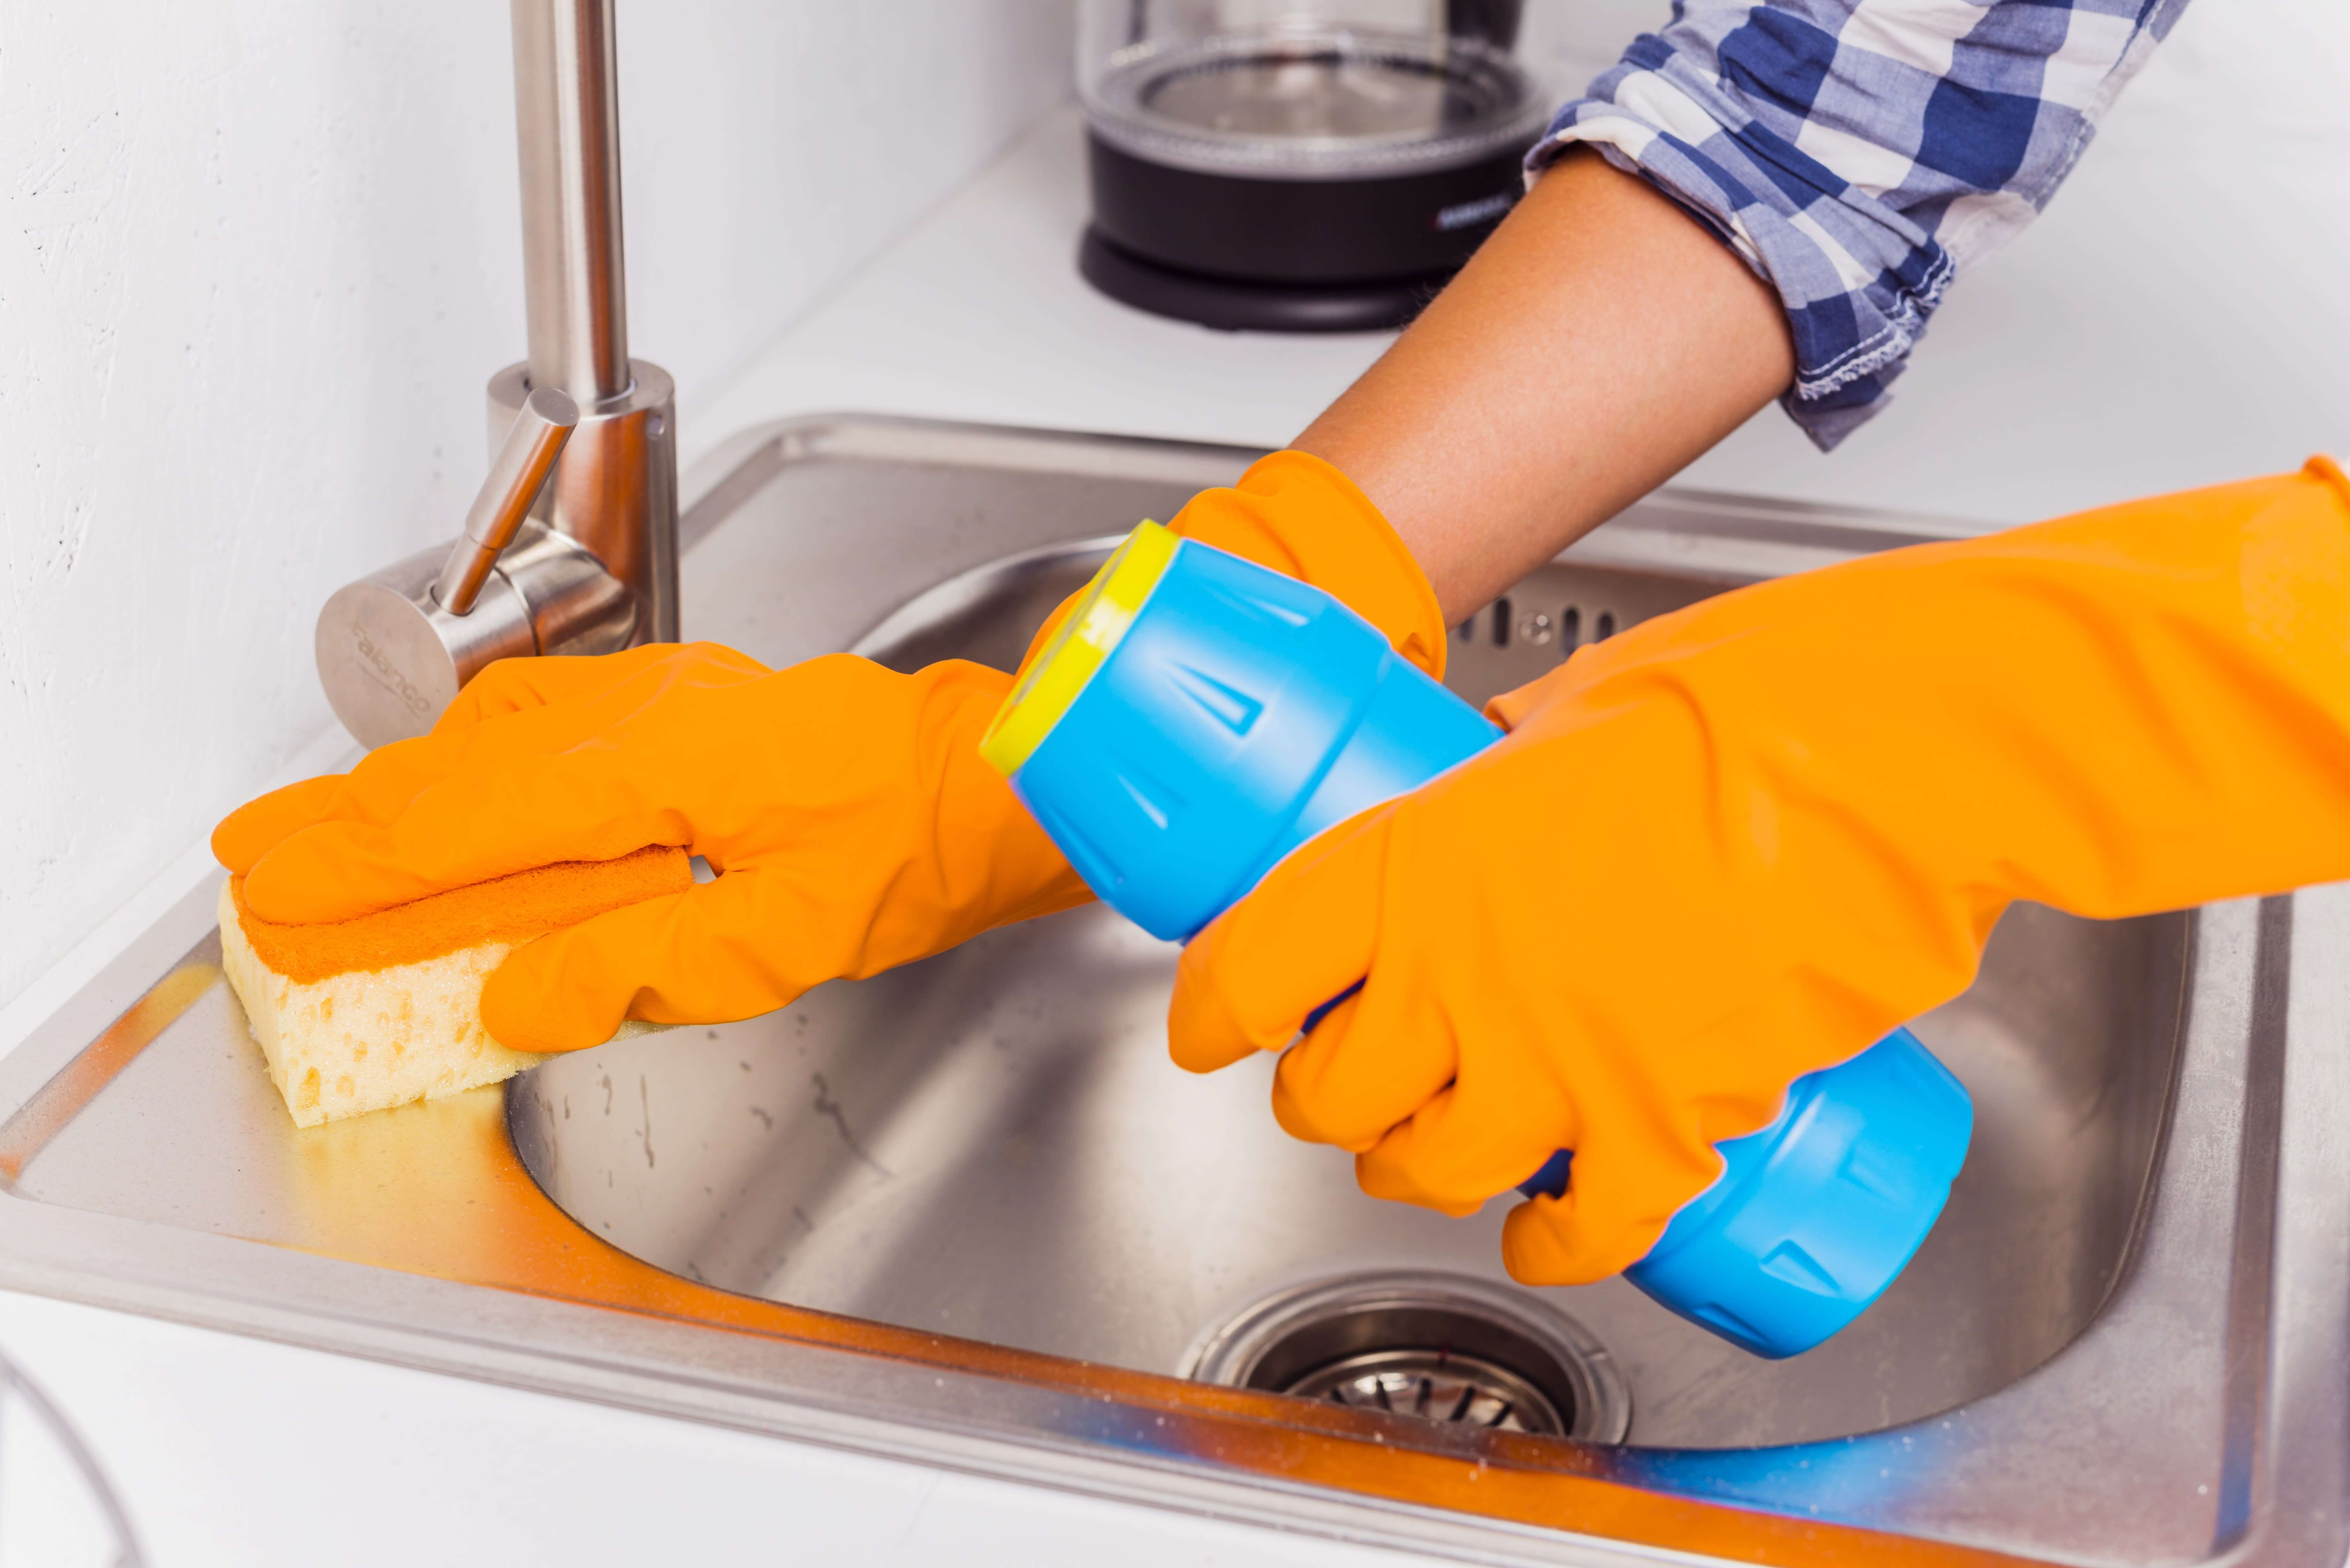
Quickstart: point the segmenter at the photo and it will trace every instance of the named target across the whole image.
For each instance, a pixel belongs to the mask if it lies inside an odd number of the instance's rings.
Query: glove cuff
[[[1385,633],[1398,653],[1440,680],[1447,653],[1446,623],[1428,577],[1378,508],[1340,471],[1322,459],[1296,450],[1283,450],[1258,460],[1233,486],[1201,492],[1179,512],[1170,525],[1176,533],[1230,552],[1324,589]]]

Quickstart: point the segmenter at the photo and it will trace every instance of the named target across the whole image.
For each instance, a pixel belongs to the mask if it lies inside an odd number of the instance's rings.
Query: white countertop
[[[2350,448],[2350,320],[2338,259],[2350,252],[2350,164],[2340,140],[2292,140],[2269,123],[2292,104],[2209,105],[2213,84],[2192,70],[2197,38],[2184,23],[2169,55],[2156,56],[2045,217],[2012,246],[1955,286],[1886,412],[1825,457],[1771,408],[1687,471],[1678,483],[1715,490],[1918,511],[2004,526],[2122,499],[2295,467],[2313,451]],[[1222,333],[1145,315],[1097,294],[1076,275],[1073,257],[1087,214],[1079,123],[1066,109],[1053,117],[794,328],[720,392],[681,410],[688,463],[721,436],[785,415],[852,410],[1274,446],[1292,437],[1385,348],[1390,335],[1284,336]]]
[[[839,1453],[22,1296],[0,1294],[0,1345],[49,1390],[99,1453],[158,1564],[775,1562],[1050,1563],[1334,1564],[1394,1561],[1387,1554]],[[2337,109],[2309,131],[2323,74],[2267,71],[2219,47],[2199,12],[2147,72],[2047,219],[2008,254],[1956,289],[1888,413],[1825,459],[1770,410],[1684,476],[1707,488],[1934,512],[1997,525],[2137,494],[2285,467],[2350,434],[2350,330],[2338,291],[2347,209]],[[746,425],[795,413],[849,410],[1278,445],[1379,352],[1386,337],[1222,335],[1144,316],[1094,295],[1073,272],[1085,207],[1076,121],[1063,111],[909,234],[718,392],[688,399],[681,416],[688,462]],[[3,1047],[204,868],[195,850],[0,1019]]]

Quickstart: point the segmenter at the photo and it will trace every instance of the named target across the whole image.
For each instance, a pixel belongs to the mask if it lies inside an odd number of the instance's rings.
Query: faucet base
[[[629,391],[585,410],[520,532],[497,559],[469,613],[459,617],[442,607],[434,591],[450,546],[421,552],[339,590],[323,606],[315,633],[315,653],[322,684],[337,716],[369,748],[427,732],[466,681],[496,659],[538,655],[595,655],[679,638],[677,476],[673,381],[659,366],[634,359]],[[494,375],[488,386],[488,434],[494,454],[532,391],[525,364],[515,364]]]
[[[627,587],[638,606],[637,627],[625,647],[646,641],[677,641],[679,635],[676,433],[673,380],[665,370],[647,361],[631,359],[631,383],[626,392],[596,405],[582,405],[579,421],[531,515],[579,544]],[[532,389],[527,361],[508,366],[492,378],[488,386],[488,439],[493,454],[502,443]],[[549,648],[548,652],[589,650]]]
[[[546,654],[594,654],[616,651],[642,641],[647,616],[634,596],[578,543],[532,520],[500,556],[469,614],[457,617],[437,603],[433,590],[449,548],[446,543],[418,553],[336,592],[322,608],[314,635],[314,651],[322,686],[337,716],[354,738],[369,748],[427,732],[467,681],[495,659]]]

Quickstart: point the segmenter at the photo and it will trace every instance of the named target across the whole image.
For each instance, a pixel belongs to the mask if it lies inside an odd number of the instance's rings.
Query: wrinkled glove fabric
[[[977,748],[1014,676],[960,660],[902,674],[845,654],[775,670],[716,645],[658,645],[605,657],[504,660],[471,681],[428,735],[377,749],[350,774],[309,780],[251,802],[220,825],[213,846],[263,918],[289,924],[337,921],[541,864],[612,858],[653,843],[688,847],[722,873],[714,882],[606,915],[522,947],[488,981],[481,1007],[489,1033],[511,1048],[545,1053],[596,1044],[627,1017],[668,1023],[732,1021],[775,1008],[826,980],[868,975],[945,949],[993,927],[1075,905],[1092,896]],[[1376,509],[1336,471],[1304,453],[1263,458],[1234,487],[1201,493],[1175,519],[1177,530],[1313,582],[1355,607],[1424,667],[1440,668],[1444,627],[1427,583]]]
[[[1711,1145],[1766,1125],[1794,1076],[1838,1062],[1967,987],[1999,914],[2018,898],[2098,919],[2136,915],[2350,877],[2350,484],[2320,459],[2297,474],[2127,504],[1977,540],[1914,547],[1745,588],[1640,624],[1492,705],[1512,733],[1480,758],[1307,844],[1185,951],[1170,1030],[1177,1060],[1200,1071],[1284,1047],[1274,1109],[1293,1134],[1354,1149],[1366,1190],[1463,1214],[1527,1177],[1557,1147],[1575,1151],[1570,1190],[1518,1206],[1505,1226],[1505,1262],[1522,1281],[1574,1284],[1634,1263],[1721,1168]],[[1358,980],[1364,987],[1291,1048],[1309,1012]]]

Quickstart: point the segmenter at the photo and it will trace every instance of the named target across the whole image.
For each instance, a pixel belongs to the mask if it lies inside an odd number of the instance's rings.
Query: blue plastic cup
[[[1113,556],[998,713],[982,749],[1090,886],[1106,901],[1161,939],[1187,940],[1302,843],[1360,811],[1418,787],[1501,739],[1499,728],[1392,650],[1379,631],[1321,590],[1145,522]],[[1847,1324],[1897,1278],[1939,1216],[1971,1137],[1971,1104],[1962,1085],[1904,1028],[1845,1063],[1795,1080],[1781,1115],[1762,1131],[1720,1144],[1724,1173],[1677,1214],[1656,1246],[1626,1276],[1661,1304],[1759,1355],[1782,1358],[1813,1347]],[[1565,1192],[1572,1157],[1562,1149],[1520,1187],[1530,1197]]]

